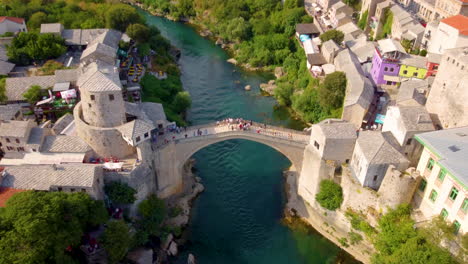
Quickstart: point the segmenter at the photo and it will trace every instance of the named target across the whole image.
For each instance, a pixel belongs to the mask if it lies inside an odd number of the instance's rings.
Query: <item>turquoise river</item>
[[[206,190],[193,203],[192,216],[188,229],[188,242],[182,250],[181,255],[175,263],[186,263],[187,253],[193,253],[200,264],[235,264],[250,263],[254,264],[347,263],[355,263],[346,253],[325,238],[313,231],[293,231],[281,223],[285,201],[283,171],[291,164],[284,156],[273,149],[258,143],[242,140],[230,140],[207,147],[194,155],[196,174],[201,177]],[[259,84],[268,80],[266,76],[256,73],[247,73],[226,62],[228,56],[225,51],[198,35],[194,29],[184,24],[153,16],[142,11],[148,22],[158,27],[163,35],[176,47],[181,50],[180,64],[184,88],[191,94],[193,103],[188,115],[188,120],[194,125],[210,122],[228,117],[241,117],[246,119],[291,127],[301,126],[287,115],[287,111],[275,110],[275,99],[260,95]],[[246,92],[243,87],[248,84],[252,86],[252,91]]]

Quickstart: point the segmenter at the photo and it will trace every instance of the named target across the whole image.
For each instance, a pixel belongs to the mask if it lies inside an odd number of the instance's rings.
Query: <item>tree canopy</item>
[[[142,24],[131,24],[127,27],[126,32],[130,38],[134,39],[136,41],[141,43],[143,42],[147,42],[151,36],[151,34],[150,29],[146,26]]]
[[[70,194],[59,192],[45,192],[27,191],[16,194],[10,198],[5,207],[0,212],[0,263],[70,263],[71,258],[64,250],[69,246],[75,247],[79,245],[83,232],[88,228],[102,223],[108,218],[103,202],[92,200],[86,193],[74,193]]]
[[[41,99],[42,89],[42,87],[38,85],[32,85],[24,94],[23,92],[23,96],[30,104],[34,104]]]
[[[141,218],[139,222],[141,229],[149,235],[160,235],[161,229],[161,225],[167,214],[167,209],[165,203],[154,195],[151,195],[145,200],[141,202],[138,206],[138,213],[140,214]]]
[[[123,220],[112,220],[107,223],[107,226],[101,239],[108,255],[108,259],[110,263],[117,263],[125,257],[130,246],[132,242],[132,238],[129,227]]]
[[[327,41],[331,39],[332,40],[337,44],[340,45],[342,42],[344,38],[344,33],[338,30],[334,29],[330,30],[329,30],[319,36],[319,37],[322,42],[322,43]]]
[[[133,203],[136,199],[135,194],[137,193],[135,189],[132,188],[125,183],[116,182],[112,182],[110,183],[105,185],[105,191],[110,200],[115,203],[120,204],[129,204]]]
[[[116,29],[122,32],[125,32],[128,26],[132,24],[135,24],[143,22],[141,16],[137,13],[136,9],[128,5],[122,4],[113,4],[106,12],[106,27]]]
[[[182,113],[186,111],[191,105],[191,98],[189,93],[185,91],[183,92],[178,92],[175,97],[173,101],[173,109],[178,113]]]
[[[18,36],[13,39],[11,45],[7,45],[7,55],[10,61],[22,65],[27,65],[32,63],[33,61],[44,60],[55,58],[63,54],[66,50],[65,42],[62,38],[53,34],[41,34],[33,32],[21,32]]]
[[[327,107],[334,108],[338,108],[342,106],[345,95],[346,89],[347,81],[345,73],[341,72],[333,72],[325,77],[323,84],[319,86],[319,100],[322,107],[327,108]]]
[[[331,180],[322,180],[320,183],[320,187],[319,191],[316,195],[316,199],[319,204],[323,207],[329,210],[334,210],[338,209],[343,201],[342,187],[338,184],[334,182]]]

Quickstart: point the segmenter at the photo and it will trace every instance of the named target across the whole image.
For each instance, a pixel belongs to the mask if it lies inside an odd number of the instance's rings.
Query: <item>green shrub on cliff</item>
[[[106,185],[105,187],[105,191],[110,200],[115,203],[122,204],[130,204],[134,202],[136,198],[135,199],[136,190],[127,185],[128,184],[117,182],[113,182],[111,183]]]
[[[338,209],[343,201],[343,195],[341,186],[331,180],[322,180],[320,183],[320,189],[316,196],[316,199],[319,204],[324,208],[328,209],[329,210],[334,210]]]

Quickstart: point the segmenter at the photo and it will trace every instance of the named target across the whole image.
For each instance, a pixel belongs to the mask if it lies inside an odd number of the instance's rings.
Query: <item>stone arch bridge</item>
[[[182,191],[183,185],[183,167],[193,154],[207,146],[223,141],[233,139],[244,139],[261,143],[271,147],[281,153],[289,159],[296,171],[301,171],[304,151],[309,141],[310,133],[272,126],[254,123],[247,129],[240,129],[238,124],[220,123],[222,124],[211,124],[189,127],[185,130],[179,133],[171,133],[159,140],[154,151],[155,155],[155,167],[157,175],[157,188],[159,197],[166,197]]]

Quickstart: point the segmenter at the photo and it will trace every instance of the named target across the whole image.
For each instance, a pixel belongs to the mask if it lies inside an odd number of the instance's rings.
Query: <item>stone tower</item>
[[[116,68],[107,64],[101,64],[98,62],[94,62],[81,69],[78,84],[81,94],[81,98],[83,113],[83,118],[85,122],[92,126],[105,128],[116,127],[125,123],[125,109],[121,85],[118,72]]]

